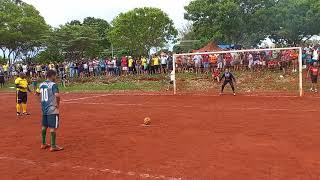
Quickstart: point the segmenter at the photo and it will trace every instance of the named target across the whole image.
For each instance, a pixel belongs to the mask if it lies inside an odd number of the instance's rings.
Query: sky
[[[82,20],[86,17],[90,16],[91,17],[101,18],[111,22],[119,13],[127,11],[137,7],[156,7],[161,9],[168,14],[170,18],[174,21],[176,28],[181,28],[186,22],[184,19],[184,6],[188,5],[191,0],[88,0],[24,0],[26,2],[36,7],[49,25],[56,27],[72,20]]]

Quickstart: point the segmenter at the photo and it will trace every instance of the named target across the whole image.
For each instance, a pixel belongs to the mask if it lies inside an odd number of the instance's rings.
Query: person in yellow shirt
[[[144,74],[148,73],[147,72],[148,67],[147,60],[143,55],[141,58],[141,63]]]
[[[132,57],[130,55],[128,61],[129,74],[133,74],[133,66],[134,68],[133,63],[134,61]]]
[[[160,58],[157,56],[155,54],[152,60],[153,60],[154,69],[155,73],[159,73],[160,65]]]
[[[8,71],[9,65],[7,64],[5,64],[2,66],[5,77],[8,77],[9,73],[8,75]]]
[[[27,111],[27,91],[31,92],[30,88],[29,90],[28,82],[24,73],[20,73],[18,78],[15,81],[16,89],[17,87],[16,101],[17,105],[16,103],[17,116],[20,116],[21,114],[21,107],[22,109],[22,114],[25,115],[30,115]]]

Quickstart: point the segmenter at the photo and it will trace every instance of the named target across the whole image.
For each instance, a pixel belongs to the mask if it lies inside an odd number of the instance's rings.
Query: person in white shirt
[[[23,64],[22,67],[23,73],[26,74],[27,74],[28,70],[28,66],[25,64]]]
[[[319,56],[317,48],[314,48],[313,53],[313,58],[312,58],[314,62],[315,60],[317,62],[319,60]]]
[[[250,53],[249,52],[248,59],[249,63],[248,67],[251,71],[252,69],[254,64],[253,55]]]
[[[202,56],[200,55],[195,55],[193,58],[194,64],[195,62],[195,66],[196,72],[197,74],[201,72],[201,68]]]
[[[164,75],[167,71],[167,61],[168,57],[165,55],[161,55],[161,60],[160,58],[161,62],[161,70],[163,74],[164,72]]]

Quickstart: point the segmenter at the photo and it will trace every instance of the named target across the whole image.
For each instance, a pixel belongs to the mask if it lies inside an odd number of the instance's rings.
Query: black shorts
[[[59,127],[59,123],[60,117],[59,119],[59,114],[54,114],[50,115],[43,115],[42,118],[42,125],[43,127],[47,127],[57,129]]]
[[[312,75],[311,74],[311,79],[312,83],[317,83],[318,76]]]
[[[25,92],[17,91],[17,95],[16,96],[17,100],[17,104],[21,104],[22,103],[26,104],[27,102],[27,92]]]

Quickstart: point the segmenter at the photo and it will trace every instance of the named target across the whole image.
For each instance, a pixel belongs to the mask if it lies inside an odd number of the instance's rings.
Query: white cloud
[[[47,23],[55,27],[65,23],[72,20],[81,20],[89,16],[100,18],[104,19],[110,22],[115,17],[121,12],[125,12],[134,8],[139,7],[157,7],[161,9],[168,14],[175,24],[177,28],[181,28],[186,21],[183,19],[184,13],[184,7],[192,0],[89,0],[91,1],[85,0],[23,0],[26,2],[35,6],[40,12],[42,16],[46,19]]]

